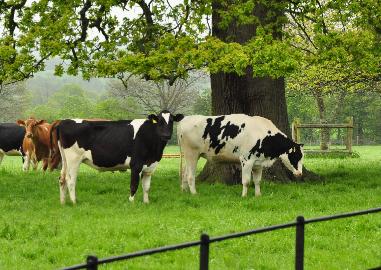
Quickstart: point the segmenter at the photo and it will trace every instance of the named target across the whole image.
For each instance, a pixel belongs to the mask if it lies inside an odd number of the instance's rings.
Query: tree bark
[[[326,124],[327,122],[325,105],[323,95],[320,90],[316,90],[315,89],[314,94],[317,104],[319,112],[320,123],[322,124]],[[327,150],[329,149],[330,139],[330,130],[327,128],[322,128],[320,131],[320,149],[323,150]]]
[[[241,76],[234,73],[221,73],[211,74],[212,104],[212,114],[216,115],[238,113],[244,113],[250,115],[257,115],[265,117],[273,121],[278,128],[289,136],[291,135],[287,112],[287,108],[285,94],[285,82],[284,78],[275,79],[268,77],[253,77],[252,67],[248,67],[245,75]],[[256,32],[257,24],[242,25],[238,25],[234,22],[229,25],[227,29],[221,29],[219,23],[221,19],[218,11],[221,7],[219,1],[214,1],[213,6],[212,27],[214,36],[226,42],[233,42],[244,43],[254,37]],[[222,182],[228,184],[236,184],[241,183],[241,168],[239,164],[224,164],[208,161],[205,166],[202,172],[198,175],[197,179],[201,181],[214,182]],[[290,172],[285,168],[281,162],[277,162],[270,168],[263,171],[263,178],[283,181],[296,180]],[[258,5],[253,9],[253,14],[258,17],[261,21],[265,20],[268,11],[262,5]],[[280,32],[274,31],[273,36],[280,39]],[[306,172],[307,177],[313,175]]]

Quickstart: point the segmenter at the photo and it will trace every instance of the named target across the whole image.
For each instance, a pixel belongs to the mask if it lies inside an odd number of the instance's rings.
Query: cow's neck
[[[40,126],[40,125],[36,127],[36,130],[34,135],[32,139],[33,143],[35,144],[37,149],[41,149],[44,151],[50,148],[49,147],[47,144],[46,137],[47,136],[44,136],[45,133],[43,129],[47,128],[44,126]]]
[[[155,127],[151,124],[148,126],[146,126],[148,132],[146,133],[147,137],[145,138],[146,142],[150,142],[147,145],[149,149],[150,154],[154,159],[156,161],[160,161],[161,158],[165,147],[168,141],[164,141],[159,138],[154,129]]]

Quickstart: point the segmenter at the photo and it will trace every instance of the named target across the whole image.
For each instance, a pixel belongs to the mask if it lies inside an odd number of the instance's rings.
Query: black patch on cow
[[[249,158],[253,155],[256,155],[258,158],[262,153],[267,158],[273,159],[278,157],[283,154],[287,153],[290,161],[293,166],[297,169],[297,165],[299,161],[302,157],[302,154],[300,146],[282,134],[278,133],[274,135],[269,135],[265,137],[262,141],[258,140],[256,144],[250,151]],[[291,148],[296,150],[288,153]]]
[[[233,153],[236,153],[238,151],[239,147],[237,146],[235,146],[233,150]]]
[[[63,147],[64,148],[68,148],[77,142],[79,147],[91,151],[93,162],[96,166],[108,168],[124,163],[128,156],[131,157],[133,150],[133,127],[128,124],[132,121],[99,121],[93,122],[87,121],[83,121],[83,123],[77,123],[72,120],[63,120],[59,125],[59,139]]]
[[[269,129],[268,134],[271,134],[271,131]]]
[[[21,150],[22,146],[22,144],[25,134],[25,128],[13,123],[1,123],[0,126],[0,149],[6,152],[13,150]]]
[[[294,149],[296,150],[289,153],[288,154],[288,158],[290,161],[290,162],[295,169],[298,169],[298,164],[300,160],[301,160],[303,155],[302,154],[301,147],[298,145],[296,145]]]
[[[207,118],[207,123],[202,137],[205,141],[209,136],[210,140],[209,148],[213,148],[215,150],[215,154],[218,154],[221,150],[226,144],[229,139],[234,139],[237,135],[241,133],[245,125],[246,124],[241,124],[241,128],[237,125],[233,124],[229,121],[226,125],[222,126],[222,122],[225,118],[225,116],[220,116],[214,119],[212,118]],[[221,135],[221,139],[218,139],[219,135]]]

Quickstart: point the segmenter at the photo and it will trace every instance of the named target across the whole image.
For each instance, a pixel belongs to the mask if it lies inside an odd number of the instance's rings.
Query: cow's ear
[[[304,146],[303,142],[302,144],[297,144],[301,147],[303,147]]]
[[[21,126],[25,126],[25,122],[22,120],[17,120],[17,122],[16,123]]]
[[[157,115],[154,114],[150,114],[148,117],[148,119],[152,121],[153,123],[157,123],[158,119]]]
[[[176,114],[173,118],[174,121],[177,122],[181,121],[184,117],[184,115],[182,114]]]
[[[36,125],[38,125],[43,124],[48,122],[45,120],[40,120],[38,121],[37,121]]]

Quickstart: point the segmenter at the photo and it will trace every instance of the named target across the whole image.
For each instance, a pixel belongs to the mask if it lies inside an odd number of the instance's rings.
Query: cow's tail
[[[50,161],[49,168],[50,166],[50,171],[57,168],[60,162],[61,158],[61,156],[58,144],[59,136],[59,125],[61,121],[57,120],[52,123],[52,125],[50,131],[50,147],[49,152],[50,150],[49,157]]]

